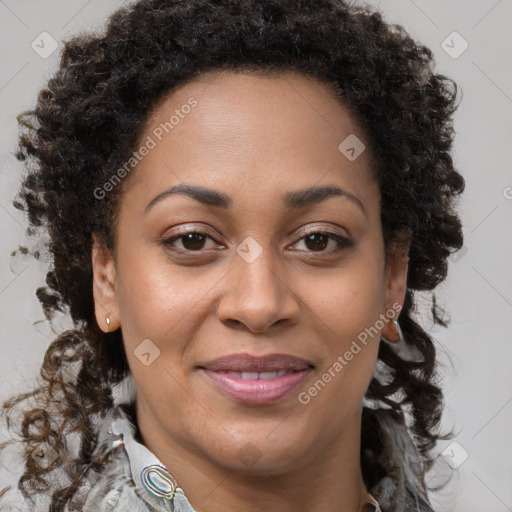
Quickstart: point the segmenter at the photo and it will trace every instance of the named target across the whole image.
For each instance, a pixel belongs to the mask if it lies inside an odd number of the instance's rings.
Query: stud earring
[[[107,333],[109,330],[109,329],[111,321],[110,316],[107,316],[106,319],[107,329]]]

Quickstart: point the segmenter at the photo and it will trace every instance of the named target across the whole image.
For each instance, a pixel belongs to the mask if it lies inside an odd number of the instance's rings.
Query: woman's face
[[[153,114],[139,143],[140,161],[130,176],[120,202],[114,257],[95,244],[93,256],[96,314],[99,325],[106,331],[105,316],[111,315],[110,331],[121,326],[128,361],[136,383],[138,424],[147,445],[160,455],[168,448],[178,462],[180,454],[232,470],[283,472],[309,464],[329,454],[343,451],[348,439],[358,439],[362,398],[372,377],[381,335],[390,327],[382,319],[396,312],[405,295],[407,261],[390,258],[386,266],[380,218],[380,191],[372,176],[369,148],[365,135],[346,109],[323,83],[291,72],[267,78],[253,74],[208,74],[172,92]],[[210,361],[232,354],[286,354],[306,361],[310,369],[257,383],[253,374],[231,375],[230,393],[214,382],[204,368]],[[177,187],[202,187],[191,194],[165,192]],[[283,394],[287,384],[296,385]]]

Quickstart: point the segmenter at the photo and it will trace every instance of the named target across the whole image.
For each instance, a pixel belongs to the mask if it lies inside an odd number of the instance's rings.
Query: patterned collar
[[[167,470],[164,464],[145,446],[135,439],[136,429],[133,423],[123,409],[118,407],[119,414],[112,423],[112,433],[118,437],[112,443],[121,443],[128,457],[131,475],[134,482],[141,494],[140,495],[159,511],[168,511],[167,503],[172,502],[175,512],[195,512],[185,495],[183,490],[177,484],[174,478]]]
[[[136,439],[136,429],[129,411],[133,406],[116,406],[113,410],[110,425],[102,434],[103,439],[97,454],[103,454],[103,461],[105,468],[88,493],[83,495],[83,499],[75,502],[68,512],[76,510],[95,511],[142,510],[139,503],[135,509],[135,501],[143,501],[150,512],[196,512],[188,500],[183,490],[178,485],[163,463],[146,447]],[[376,500],[369,494],[361,512],[382,512]]]

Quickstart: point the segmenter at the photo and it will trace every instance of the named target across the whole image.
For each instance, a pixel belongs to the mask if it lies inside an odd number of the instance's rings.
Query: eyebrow
[[[362,201],[356,196],[350,192],[335,185],[326,185],[328,186],[314,187],[288,192],[283,197],[284,206],[290,209],[297,209],[316,204],[332,196],[341,196],[346,198],[359,207],[367,218],[368,215]],[[225,194],[217,191],[200,186],[187,184],[179,184],[171,187],[158,194],[149,202],[145,208],[144,213],[146,213],[157,203],[170,196],[178,194],[188,196],[205,205],[225,208],[229,208],[232,204],[231,198]]]

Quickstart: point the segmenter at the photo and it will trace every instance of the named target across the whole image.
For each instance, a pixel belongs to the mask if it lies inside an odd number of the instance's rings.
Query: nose
[[[274,326],[286,324],[291,325],[298,321],[300,311],[299,302],[288,278],[286,270],[281,266],[277,267],[268,248],[255,260],[249,263],[237,255],[232,268],[225,278],[225,292],[220,301],[217,311],[218,318],[228,326],[238,328],[243,327],[248,329],[253,333],[265,333]]]

